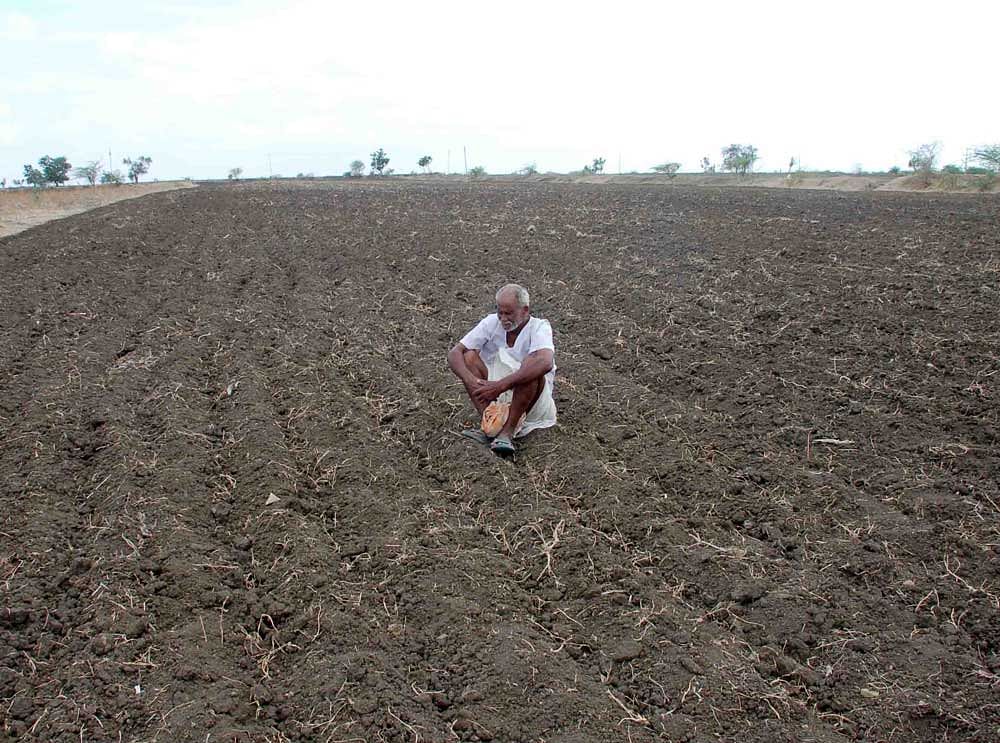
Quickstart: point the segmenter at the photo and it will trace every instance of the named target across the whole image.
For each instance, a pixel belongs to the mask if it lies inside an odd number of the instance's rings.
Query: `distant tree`
[[[86,180],[91,186],[96,185],[102,169],[101,161],[92,161],[86,165],[74,168],[72,174],[74,178]]]
[[[381,147],[377,151],[371,154],[371,172],[374,174],[383,175],[383,173],[390,160],[390,159]]]
[[[927,174],[933,172],[941,146],[940,142],[933,142],[928,144],[924,144],[909,152],[910,158],[908,166],[916,172]]]
[[[236,167],[229,170],[227,177],[230,180],[239,180],[239,179],[243,172],[241,167]]]
[[[29,164],[25,164],[23,172],[24,176],[22,181],[35,188],[44,188],[47,184],[46,178],[42,171]]]
[[[418,165],[426,171],[424,172],[429,172],[430,168],[429,167],[432,161],[432,157],[428,155],[425,155],[418,160]]]
[[[72,166],[64,156],[54,157],[45,156],[39,159],[39,163],[46,182],[58,186],[69,180]]]
[[[949,164],[942,167],[942,172],[946,174],[955,175],[962,174],[964,169],[960,166],[955,164]]]
[[[1000,172],[1000,143],[978,147],[974,151],[974,158],[981,166],[993,172]]]
[[[665,163],[651,167],[653,171],[660,174],[666,175],[670,178],[675,177],[680,167],[680,163],[673,162],[669,163]]]
[[[597,174],[602,174],[605,166],[606,159],[601,157],[602,158],[594,158],[591,168],[592,173]]]
[[[789,172],[791,172],[794,168],[796,164],[796,160],[795,157],[791,157],[789,163]]]
[[[527,164],[514,173],[517,175],[529,176],[538,174],[536,163],[532,162]]]
[[[365,163],[360,160],[353,160],[350,164],[350,170],[344,174],[353,177],[361,177],[364,173]]]
[[[147,156],[140,156],[134,160],[127,158],[123,159],[123,164],[129,166],[128,171],[128,178],[136,185],[139,181],[140,176],[147,173],[152,162],[151,158]]]
[[[713,173],[717,170],[706,155],[701,161],[700,166],[704,173]]]
[[[103,184],[114,185],[120,185],[124,183],[124,177],[120,170],[112,170],[103,172],[100,178],[100,182]]]
[[[5,189],[7,186],[7,182],[5,176],[4,178],[0,178],[0,189]]]
[[[475,166],[469,170],[469,176],[473,178],[478,178],[488,174],[483,166]]]
[[[900,167],[895,165],[891,167],[890,167],[888,171],[889,174],[894,175],[899,175],[901,171]]]
[[[722,167],[723,171],[730,171],[742,175],[752,172],[754,164],[758,159],[757,148],[751,145],[733,144],[721,150],[723,158]]]

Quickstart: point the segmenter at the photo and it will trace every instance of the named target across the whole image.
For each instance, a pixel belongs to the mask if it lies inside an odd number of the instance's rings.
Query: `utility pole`
[[[618,174],[621,175],[622,173],[622,162],[621,153],[619,153],[618,158]]]
[[[468,176],[467,154],[466,148],[467,147],[463,146],[463,152],[464,170],[464,174]]]
[[[113,170],[112,157],[111,149],[109,147],[108,155],[109,171]]]
[[[271,155],[272,154],[268,153],[268,165],[269,179],[273,178],[273,171],[272,166]]]
[[[450,149],[448,149],[447,154],[447,162],[446,175],[450,175]]]

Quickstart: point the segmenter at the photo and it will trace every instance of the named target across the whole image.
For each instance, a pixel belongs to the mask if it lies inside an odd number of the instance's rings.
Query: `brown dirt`
[[[969,175],[953,176],[937,172],[929,177],[913,175],[865,174],[859,175],[838,173],[801,171],[792,174],[782,173],[755,173],[743,176],[730,173],[703,174],[699,173],[682,173],[673,177],[650,174],[618,174],[585,175],[543,174],[534,176],[496,175],[483,176],[488,182],[600,184],[653,186],[741,187],[847,191],[889,191],[971,193],[975,194],[1000,192],[1000,179],[989,179],[985,176]],[[418,176],[404,176],[407,181],[440,182],[465,178],[461,176]]]
[[[996,741],[1000,732],[1000,491],[997,441],[1000,322],[997,201],[983,198],[874,193],[490,184],[448,186],[365,182],[205,187],[121,203],[0,240],[0,430],[0,586],[0,729],[10,738],[53,741],[944,741]],[[455,434],[472,416],[444,362],[445,350],[490,307],[492,288],[508,280],[523,280],[557,333],[559,428],[530,436],[512,463]]]
[[[0,237],[15,234],[34,226],[120,201],[158,192],[193,187],[191,181],[166,181],[149,183],[94,186],[74,186],[40,189],[21,188],[0,190]]]

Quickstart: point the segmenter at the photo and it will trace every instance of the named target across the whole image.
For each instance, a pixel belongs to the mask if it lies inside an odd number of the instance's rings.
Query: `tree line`
[[[93,161],[81,166],[74,168],[64,155],[55,157],[46,155],[37,160],[37,167],[31,164],[24,164],[22,179],[13,179],[13,186],[21,186],[25,185],[37,188],[52,186],[57,187],[64,184],[72,178],[86,181],[89,185],[104,184],[118,185],[125,182],[126,176],[118,169],[104,170],[103,165],[100,161]],[[121,163],[127,167],[127,179],[137,185],[142,175],[148,173],[153,158],[143,155],[133,158],[125,158]],[[5,178],[1,184],[6,187]]]
[[[760,157],[757,147],[751,144],[734,143],[721,148],[718,166],[708,156],[704,156],[699,163],[701,171],[706,174],[724,172],[744,176],[752,173]],[[940,171],[945,174],[996,175],[1000,172],[1000,143],[972,148],[967,153],[964,166],[946,165]],[[936,172],[940,143],[923,144],[908,153],[910,157],[908,166],[914,173],[926,175]],[[390,157],[382,147],[370,155],[369,175],[374,176],[392,175],[395,171],[389,167]],[[606,157],[595,157],[591,162],[584,165],[580,170],[572,171],[570,175],[599,175],[605,173]],[[650,168],[652,172],[672,178],[680,171],[681,163],[671,161],[655,165]],[[365,163],[358,159],[351,162],[348,170],[343,173],[344,177],[357,178],[365,175]],[[527,176],[539,174],[536,163],[532,162],[517,170],[512,174]],[[429,154],[417,159],[417,165],[430,175],[433,159]],[[477,165],[468,169],[468,176],[475,178],[486,175],[484,166]],[[228,179],[238,179],[242,173],[242,168],[234,168],[229,172]],[[788,163],[789,173],[802,164],[793,156]],[[897,165],[886,171],[893,175],[903,172]]]

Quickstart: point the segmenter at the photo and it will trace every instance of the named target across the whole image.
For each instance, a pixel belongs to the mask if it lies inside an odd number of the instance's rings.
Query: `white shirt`
[[[509,354],[520,364],[531,353],[544,349],[555,351],[551,324],[546,320],[532,316],[521,330],[512,348],[506,345],[506,333],[495,313],[484,318],[459,341],[466,349],[479,351],[480,357],[487,366],[500,348],[506,348]],[[553,362],[553,368],[545,376],[551,388],[554,384],[556,366]]]

